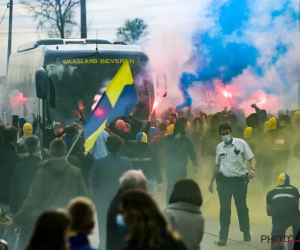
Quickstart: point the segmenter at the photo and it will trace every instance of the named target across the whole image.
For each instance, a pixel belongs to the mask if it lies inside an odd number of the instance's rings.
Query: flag
[[[98,137],[108,124],[118,117],[121,116],[128,116],[136,104],[137,100],[136,91],[134,85],[134,80],[131,71],[129,61],[130,60],[126,59],[121,67],[109,84],[106,89],[92,113],[86,122],[85,127],[84,125],[85,148],[87,154],[93,147]]]

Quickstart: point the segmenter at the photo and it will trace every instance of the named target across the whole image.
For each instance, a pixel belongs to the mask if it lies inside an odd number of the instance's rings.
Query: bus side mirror
[[[39,68],[35,73],[36,90],[37,96],[40,100],[41,99],[45,100],[47,97],[47,76],[46,72],[44,68]]]

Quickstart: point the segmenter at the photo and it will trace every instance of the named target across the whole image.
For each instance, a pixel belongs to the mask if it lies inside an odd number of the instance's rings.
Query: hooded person
[[[23,126],[23,136],[18,140],[18,144],[26,145],[25,144],[25,140],[33,134],[33,128],[31,124],[29,123],[25,123]]]
[[[290,184],[290,176],[286,173],[280,173],[277,179],[278,181],[278,185],[272,188],[268,193],[266,197],[267,209],[267,215],[272,217],[272,232],[271,234],[274,239],[276,236],[276,241],[287,240],[283,238],[279,240],[277,236],[281,235],[284,237],[286,231],[289,227],[293,227],[293,231],[294,239],[296,239],[295,235],[296,236],[300,228],[300,216],[298,206],[299,208],[299,199],[300,197],[298,189]],[[271,249],[283,249],[276,243],[271,245],[275,248]],[[298,247],[293,249],[300,249],[299,243],[297,243]]]
[[[131,149],[127,150],[126,157],[130,158],[133,164],[133,168],[137,170],[142,170],[147,179],[147,189],[150,194],[154,194],[155,180],[159,186],[160,191],[162,187],[162,177],[161,173],[160,162],[157,153],[148,145],[147,136],[145,133],[141,132],[136,135],[136,142]]]
[[[45,210],[50,208],[53,209],[64,207],[67,205],[68,201],[76,197],[81,196],[87,197],[88,195],[87,191],[80,169],[71,165],[68,161],[64,159],[67,152],[66,144],[60,139],[56,139],[50,143],[50,152],[51,158],[41,162],[33,182],[28,193],[27,197],[19,211],[14,216],[10,223],[9,227],[20,226],[22,230],[26,230],[28,236],[27,240],[28,240],[33,229],[34,223],[38,215]],[[28,243],[24,239],[24,245],[19,249],[24,249]]]
[[[173,185],[180,179],[187,177],[187,170],[188,158],[189,156],[194,166],[195,174],[198,170],[198,163],[196,154],[193,143],[190,138],[185,136],[184,124],[180,123],[176,123],[174,126],[174,130],[173,134],[166,136],[166,148],[167,152],[166,157],[166,175],[168,182],[166,199],[168,200],[173,188]]]

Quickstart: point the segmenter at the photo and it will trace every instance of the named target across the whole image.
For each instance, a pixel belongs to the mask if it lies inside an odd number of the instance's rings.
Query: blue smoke
[[[202,30],[194,32],[192,42],[195,48],[192,56],[195,60],[197,65],[194,73],[183,72],[179,82],[179,88],[182,92],[184,98],[184,102],[176,107],[177,110],[190,106],[193,101],[188,91],[192,87],[198,82],[207,85],[212,85],[214,80],[220,80],[225,84],[230,84],[235,77],[242,75],[245,69],[249,69],[252,74],[259,78],[264,78],[267,69],[275,66],[279,76],[279,80],[288,90],[291,86],[286,77],[287,67],[276,67],[279,59],[287,54],[292,44],[282,42],[282,39],[278,39],[273,49],[274,53],[268,57],[261,55],[265,53],[255,46],[253,39],[252,34],[262,33],[270,30],[275,26],[278,19],[283,17],[287,19],[285,24],[288,29],[295,29],[299,18],[298,13],[292,8],[293,0],[284,0],[278,9],[270,9],[266,15],[271,21],[267,24],[258,25],[250,20],[256,13],[255,5],[259,4],[261,0],[229,0],[225,2],[220,0],[213,0],[209,9],[207,17],[215,19],[215,28],[204,31]],[[270,88],[262,86],[262,90],[268,93],[278,94],[275,88]],[[263,56],[264,60],[260,60]]]

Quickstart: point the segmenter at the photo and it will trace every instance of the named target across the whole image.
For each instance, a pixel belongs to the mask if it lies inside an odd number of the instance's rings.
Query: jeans
[[[3,239],[7,241],[9,248],[9,250],[17,250],[17,247],[19,239],[19,232],[17,231],[13,228],[6,228],[6,225],[1,225],[0,223],[0,239]],[[3,213],[11,217],[12,219],[13,215],[10,211],[9,205],[4,204],[0,203],[1,214]]]
[[[154,195],[155,189],[155,181],[153,180],[149,180],[148,178],[147,183],[147,190],[150,195]]]

